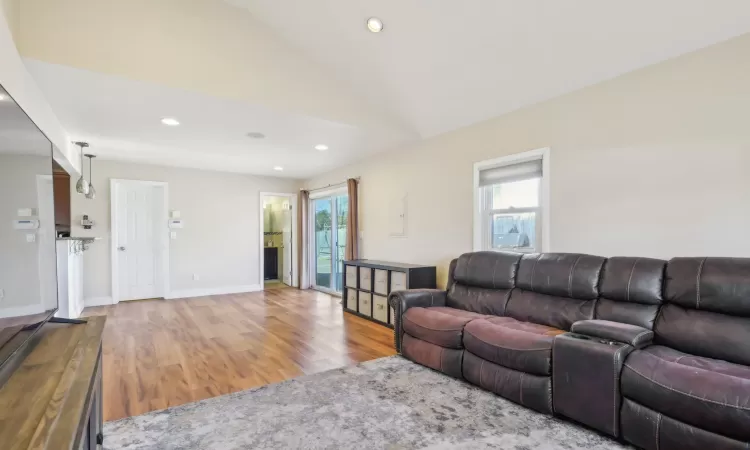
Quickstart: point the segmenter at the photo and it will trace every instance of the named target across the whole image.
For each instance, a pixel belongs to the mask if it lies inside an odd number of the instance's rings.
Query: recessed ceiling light
[[[9,98],[8,96],[4,94],[0,94],[0,101],[4,101],[8,99]]]
[[[383,22],[379,19],[375,17],[370,17],[372,18],[367,19],[366,25],[367,25],[368,30],[374,33],[378,33],[382,31],[384,27]]]
[[[313,147],[317,150],[321,151],[325,151],[329,149],[330,148],[326,145],[324,144],[320,144]]]
[[[180,125],[180,123],[177,119],[168,117],[161,119],[162,124],[169,126],[176,126]]]
[[[278,171],[282,171],[284,170],[283,167],[279,166],[275,166],[273,169],[273,170]]]
[[[261,139],[265,138],[265,135],[263,133],[257,132],[250,132],[246,134],[248,135],[247,136],[254,139]]]

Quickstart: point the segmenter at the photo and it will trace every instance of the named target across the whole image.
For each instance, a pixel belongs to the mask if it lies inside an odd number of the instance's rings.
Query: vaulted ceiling
[[[305,178],[374,154],[493,117],[750,31],[750,3],[745,0],[632,0],[628,2],[533,0],[407,0],[126,0],[22,0],[13,31],[27,66],[65,127],[76,139],[90,140],[93,150],[105,158]],[[373,15],[383,19],[385,31],[375,34],[366,31],[365,20]],[[159,119],[174,116],[182,125],[166,128]],[[249,139],[248,132],[263,132],[265,139]],[[314,150],[316,144],[327,144],[328,152]]]
[[[554,0],[378,0],[319,0],[313,1],[227,0],[245,8],[289,42],[342,77],[375,105],[388,108],[425,138],[480,121],[611,78],[750,31],[750,2],[739,0],[635,0],[620,2],[593,0],[558,1]],[[374,36],[363,31],[365,18],[375,15],[384,21],[384,32]]]

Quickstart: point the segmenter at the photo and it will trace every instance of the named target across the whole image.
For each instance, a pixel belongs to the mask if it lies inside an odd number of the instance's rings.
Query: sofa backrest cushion
[[[573,323],[582,320],[593,319],[594,305],[595,300],[585,300],[554,296],[518,289],[512,291],[505,311],[505,315],[521,321],[549,326],[562,330],[569,331]]]
[[[600,274],[605,258],[591,255],[564,253],[544,253],[542,254],[528,254],[523,256],[519,265],[516,286],[524,290],[555,296],[589,300],[595,300],[598,296],[598,286]]]
[[[605,258],[595,256],[579,254],[546,253],[524,255],[520,261],[516,283],[516,288],[512,291],[504,314],[519,320],[555,327],[568,331],[574,322],[593,318],[595,302],[599,295],[598,283]]]
[[[664,295],[666,304],[662,309],[655,325],[655,343],[668,346],[694,355],[724,360],[740,364],[750,365],[750,258],[709,258],[674,258],[667,263]]]
[[[652,329],[660,307],[663,301],[662,293],[665,273],[666,261],[657,259],[632,257],[613,257],[606,260],[603,269],[600,282],[600,298],[597,302],[594,315],[597,319],[626,323]]]
[[[750,258],[672,258],[667,266],[665,292],[668,302],[687,308],[741,316],[750,317]]]
[[[446,306],[491,315],[504,315],[510,292],[514,285],[517,270],[521,255],[516,253],[502,252],[476,252],[465,254],[451,262],[448,279]]]
[[[472,286],[467,286],[456,282],[447,293],[446,306],[482,314],[501,316],[505,315],[505,313],[511,290],[509,289],[490,289]]]
[[[446,284],[446,291],[450,291],[452,287],[455,283],[454,273],[458,262],[458,258],[454,258],[450,263],[449,266],[447,283]]]
[[[453,279],[457,282],[469,286],[496,289],[509,289],[514,288],[517,269],[521,254],[506,252],[482,251],[462,254],[457,261],[453,275]]]

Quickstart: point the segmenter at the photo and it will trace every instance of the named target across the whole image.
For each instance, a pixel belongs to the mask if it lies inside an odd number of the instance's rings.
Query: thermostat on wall
[[[183,228],[183,223],[182,219],[170,219],[169,222],[169,228],[174,229],[179,229]]]
[[[39,219],[18,219],[13,221],[14,223],[14,229],[22,230],[35,229],[39,229]]]

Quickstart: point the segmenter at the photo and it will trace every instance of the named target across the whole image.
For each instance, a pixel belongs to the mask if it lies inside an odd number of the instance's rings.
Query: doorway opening
[[[347,219],[349,203],[346,188],[311,195],[310,205],[311,213],[310,213],[312,233],[310,253],[312,255],[313,283],[313,288],[326,292],[340,295],[343,289],[343,263],[345,250],[347,227]]]
[[[260,203],[261,209],[261,241],[260,262],[261,280],[264,289],[272,289],[277,287],[296,286],[295,277],[295,256],[296,252],[294,240],[296,236],[296,198],[295,194],[277,193],[261,193]]]

